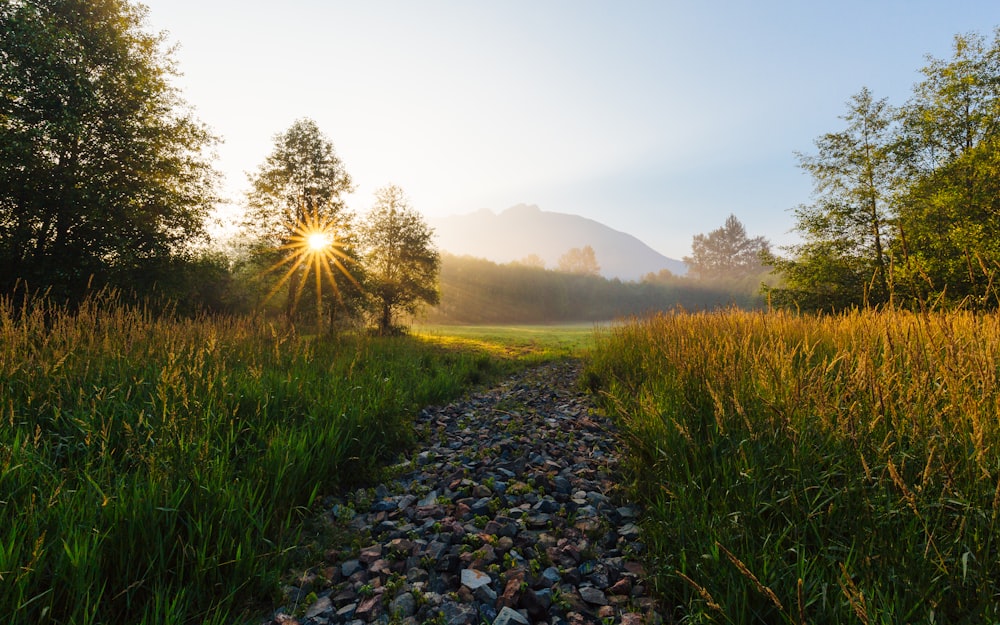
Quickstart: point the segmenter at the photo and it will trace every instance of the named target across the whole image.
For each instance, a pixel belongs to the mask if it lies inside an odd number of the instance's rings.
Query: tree
[[[545,268],[545,261],[538,254],[532,253],[519,260],[511,262],[512,264],[522,266],[543,269]]]
[[[592,247],[588,245],[581,248],[573,248],[569,250],[558,259],[558,269],[563,272],[584,275],[591,275],[595,276],[600,275],[600,267],[597,262],[595,253]]]
[[[817,155],[798,155],[799,166],[813,177],[815,202],[796,208],[796,230],[803,235],[806,243],[788,248],[795,254],[791,260],[769,256],[769,262],[785,280],[785,287],[770,290],[772,302],[780,305],[793,304],[807,308],[839,308],[887,303],[892,295],[892,277],[889,270],[889,244],[892,239],[893,202],[902,180],[897,154],[896,111],[883,99],[877,101],[866,87],[848,101],[848,112],[840,118],[848,123],[842,132],[825,134],[816,140]]]
[[[438,277],[440,266],[440,256],[432,241],[433,230],[428,227],[421,215],[410,206],[402,189],[393,184],[375,191],[376,201],[361,229],[364,264],[366,271],[366,288],[369,295],[370,307],[377,320],[379,332],[387,335],[395,330],[394,319],[400,312],[415,313],[422,303],[433,305],[439,302]]]
[[[216,174],[203,153],[215,140],[190,114],[170,80],[176,74],[170,53],[163,50],[165,36],[144,31],[146,8],[123,0],[17,0],[0,4],[0,289],[11,290],[20,280],[69,300],[80,297],[89,283],[141,287],[150,282],[146,274],[184,258],[193,242],[204,235],[203,222],[215,199]]]
[[[919,300],[942,299],[980,306],[995,306],[994,287],[1000,262],[1000,108],[1000,31],[996,33],[991,46],[979,35],[956,36],[951,60],[930,59],[923,71],[925,79],[915,86],[914,96],[903,110],[904,148],[910,183],[900,204],[899,225],[901,239],[895,257],[902,280]]]
[[[323,279],[331,282],[335,292],[340,293],[338,282],[352,283],[349,265],[352,261],[353,231],[353,217],[345,207],[342,196],[353,190],[352,180],[335,152],[332,142],[322,134],[315,122],[309,119],[299,119],[285,132],[274,135],[275,147],[255,174],[250,177],[251,187],[247,194],[248,206],[242,228],[265,255],[275,256],[273,267],[284,271],[271,293],[288,284],[285,312],[289,318],[293,318],[297,301],[309,282],[302,275],[312,270],[315,276],[315,294],[319,309]],[[317,241],[327,243],[317,247]]]
[[[692,255],[682,258],[688,267],[688,276],[699,279],[740,279],[750,277],[760,273],[762,268],[760,254],[769,250],[769,242],[762,236],[748,238],[744,225],[734,215],[730,215],[723,226],[706,234],[694,235],[692,245]]]

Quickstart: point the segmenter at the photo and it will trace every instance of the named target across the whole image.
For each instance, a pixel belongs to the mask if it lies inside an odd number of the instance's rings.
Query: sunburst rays
[[[292,229],[292,234],[278,250],[284,253],[284,257],[265,271],[265,274],[284,270],[283,274],[266,296],[265,301],[270,299],[287,284],[291,284],[290,295],[292,299],[289,310],[294,313],[307,283],[312,279],[315,284],[317,324],[322,325],[322,303],[324,278],[333,290],[339,301],[343,301],[335,271],[357,286],[357,282],[348,269],[347,264],[353,261],[345,251],[344,240],[337,235],[344,229],[335,219],[321,216],[316,213],[307,213]]]

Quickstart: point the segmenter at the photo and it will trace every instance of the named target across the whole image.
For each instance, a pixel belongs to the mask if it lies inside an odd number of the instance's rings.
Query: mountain
[[[520,260],[534,253],[544,260],[547,268],[557,268],[559,258],[569,250],[591,245],[604,277],[637,280],[646,274],[666,269],[679,276],[687,272],[683,262],[664,256],[633,236],[613,229],[596,221],[575,215],[544,211],[533,205],[518,204],[498,214],[486,209],[467,214],[429,219],[429,225],[435,229],[438,245],[441,250],[456,255],[467,255],[502,263]]]

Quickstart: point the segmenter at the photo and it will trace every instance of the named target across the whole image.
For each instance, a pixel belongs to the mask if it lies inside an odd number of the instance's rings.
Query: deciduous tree
[[[990,44],[980,35],[956,35],[952,59],[931,59],[923,70],[924,80],[916,85],[913,98],[904,108],[906,160],[911,183],[900,205],[899,219],[901,239],[896,258],[901,277],[918,298],[996,307],[995,287],[1000,267],[1000,30]]]
[[[591,246],[587,245],[582,248],[573,248],[569,250],[558,259],[558,269],[563,272],[584,275],[591,275],[595,276],[600,275],[600,266],[597,261],[595,252]]]
[[[432,241],[433,232],[419,213],[411,207],[402,189],[394,184],[376,190],[376,201],[360,230],[366,276],[365,288],[369,296],[371,310],[381,333],[388,334],[396,330],[394,321],[400,312],[415,313],[423,303],[434,305],[439,302],[438,277],[440,266],[440,255]]]
[[[164,49],[165,36],[146,31],[146,9],[127,0],[10,0],[0,3],[0,289],[8,290],[21,279],[34,288],[51,288],[53,294],[72,299],[79,296],[90,281],[140,288],[149,283],[148,274],[177,260],[203,232],[203,221],[215,200],[216,175],[204,151],[215,141],[211,134],[192,117],[171,80],[176,71],[170,52]]]
[[[723,226],[706,234],[694,235],[692,245],[692,255],[682,258],[688,267],[688,276],[700,279],[743,279],[760,273],[762,268],[760,254],[769,250],[769,243],[764,236],[748,237],[744,226],[734,215],[730,215]]]
[[[353,190],[353,183],[342,162],[335,153],[333,144],[312,119],[299,119],[286,131],[274,136],[275,147],[256,173],[250,177],[251,187],[247,195],[247,209],[242,228],[257,244],[259,250],[271,258],[280,275],[276,289],[287,283],[286,314],[292,318],[298,298],[306,286],[302,278],[305,272],[312,270],[330,281],[341,280],[345,285],[350,284],[349,267],[353,246],[353,217],[344,204],[343,195]],[[331,247],[331,254],[315,255],[309,246],[314,236],[326,237]],[[322,279],[316,281],[316,296],[320,297]],[[339,291],[340,287],[335,281],[332,289]]]
[[[813,177],[815,201],[796,208],[796,229],[806,242],[791,248],[793,259],[770,258],[770,262],[784,276],[786,287],[771,292],[774,303],[794,303],[805,308],[840,308],[853,305],[876,305],[889,301],[892,291],[889,264],[893,202],[902,182],[897,154],[896,111],[883,99],[877,101],[866,87],[847,102],[846,127],[842,132],[825,134],[816,140],[817,154],[811,155],[799,154],[799,166]]]

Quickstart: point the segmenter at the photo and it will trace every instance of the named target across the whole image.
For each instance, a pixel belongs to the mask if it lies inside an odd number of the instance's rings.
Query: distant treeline
[[[742,284],[718,282],[697,281],[663,272],[646,276],[641,282],[628,282],[596,276],[563,272],[516,264],[499,264],[488,260],[444,254],[442,258],[440,278],[441,301],[437,307],[427,309],[421,319],[433,323],[540,323],[580,321],[598,321],[680,307],[691,311],[726,306],[756,307],[763,302]]]

